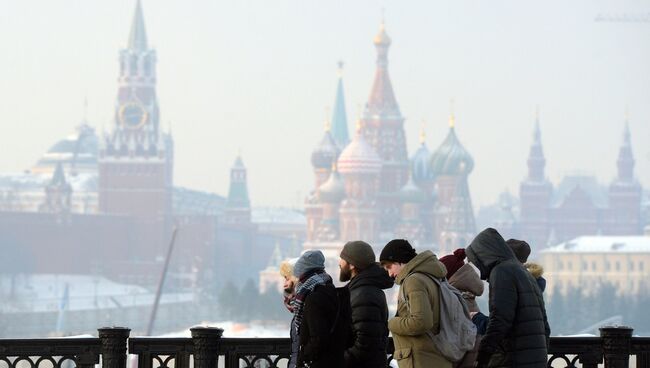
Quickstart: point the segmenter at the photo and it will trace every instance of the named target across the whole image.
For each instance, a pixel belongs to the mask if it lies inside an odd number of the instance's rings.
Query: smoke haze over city
[[[375,53],[371,41],[383,16],[393,42],[389,56],[391,79],[405,122],[408,151],[416,149],[422,120],[426,122],[427,144],[433,149],[444,140],[452,98],[461,140],[477,163],[469,181],[476,206],[492,203],[505,188],[514,194],[526,172],[526,158],[532,139],[536,110],[538,106],[549,179],[555,183],[573,170],[594,174],[605,184],[615,175],[617,150],[620,143],[627,109],[638,178],[646,187],[650,182],[649,157],[650,117],[650,26],[646,23],[596,22],[598,15],[643,14],[650,9],[645,1],[554,1],[542,3],[509,1],[479,2],[275,1],[219,2],[158,0],[144,2],[149,40],[158,53],[158,91],[163,126],[173,129],[176,149],[175,180],[179,185],[225,194],[228,183],[228,167],[240,150],[249,169],[251,200],[256,204],[300,206],[311,187],[309,153],[320,138],[328,106],[333,107],[338,60],[345,62],[343,75],[348,121],[352,132],[360,105],[366,104],[373,76]],[[30,167],[54,140],[72,132],[84,116],[84,99],[88,99],[87,120],[98,130],[111,124],[115,94],[116,50],[126,45],[133,1],[59,1],[2,1],[0,40],[7,50],[0,60],[2,118],[6,131],[0,138],[3,153],[0,162],[3,171],[22,171]]]
[[[365,240],[376,261],[384,246],[395,239],[412,254],[463,255],[456,262],[465,266],[465,249],[483,228],[492,227],[490,239],[510,240],[528,252],[520,261],[538,282],[539,300],[545,301],[554,334],[593,334],[602,321],[630,324],[643,333],[650,331],[644,308],[650,300],[650,35],[650,3],[641,0],[609,1],[373,1],[47,0],[0,0],[0,125],[0,299],[0,337],[62,336],[93,332],[100,325],[123,325],[142,335],[173,334],[201,321],[216,321],[234,331],[249,322],[249,335],[284,336],[290,316],[282,302],[288,262],[309,250],[322,250],[325,270],[337,280],[342,247],[350,240]],[[396,310],[397,288],[385,286],[389,309]],[[477,294],[478,306],[487,313],[486,294]],[[578,317],[566,312],[574,307],[582,312]]]

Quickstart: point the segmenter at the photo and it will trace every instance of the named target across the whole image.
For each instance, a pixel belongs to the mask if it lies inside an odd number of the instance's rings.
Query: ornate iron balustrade
[[[101,347],[100,340],[96,338],[81,338],[79,339],[35,339],[13,340],[0,340],[0,365],[4,368],[17,368],[21,367],[40,368],[46,367],[50,368],[62,368],[73,364],[79,368],[93,368],[99,361]]]
[[[101,361],[103,368],[127,368],[127,352],[136,358],[138,368],[249,368],[276,368],[286,366],[290,352],[290,342],[288,338],[222,338],[222,329],[206,327],[191,328],[192,338],[171,338],[129,337],[129,328],[99,328],[99,338],[4,339],[0,339],[0,368],[65,368],[73,365],[79,368],[91,368]],[[548,368],[596,368],[603,363],[606,368],[628,368],[632,357],[635,368],[650,368],[650,337],[632,337],[632,329],[625,327],[607,327],[601,329],[601,337],[552,337],[550,341]],[[393,349],[392,339],[389,345],[389,354]]]

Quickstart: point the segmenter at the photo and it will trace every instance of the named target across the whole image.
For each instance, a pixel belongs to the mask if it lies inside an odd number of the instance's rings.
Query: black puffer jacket
[[[300,328],[299,338],[300,342],[300,352],[298,356],[298,367],[302,367],[306,362],[310,368],[323,368],[340,367],[344,365],[343,353],[349,342],[351,319],[351,312],[349,298],[349,291],[345,288],[336,288],[331,282],[317,287],[306,297],[303,308],[303,318]]]
[[[499,233],[495,229],[489,228],[480,233],[466,249],[467,258],[478,267],[481,273],[481,278],[489,281],[489,320],[486,332],[479,348],[478,363],[487,363],[488,367],[508,367],[545,368],[547,364],[547,351],[550,332],[542,294],[533,277],[516,258]]]
[[[348,285],[352,311],[352,344],[345,352],[345,359],[346,367],[355,368],[385,368],[387,364],[387,355],[386,350],[389,332],[387,327],[388,311],[386,297],[382,289],[387,289],[392,287],[394,283],[385,270],[378,265],[374,264],[361,272],[352,279]]]

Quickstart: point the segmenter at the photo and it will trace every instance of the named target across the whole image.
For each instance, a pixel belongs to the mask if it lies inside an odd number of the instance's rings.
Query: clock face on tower
[[[120,107],[118,116],[121,123],[124,127],[131,129],[139,129],[146,123],[148,115],[146,111],[142,105],[134,102],[130,102],[125,104]]]

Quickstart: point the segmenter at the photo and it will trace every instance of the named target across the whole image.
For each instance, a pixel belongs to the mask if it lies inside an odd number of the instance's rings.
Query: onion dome
[[[378,45],[388,46],[391,44],[391,40],[389,36],[387,34],[385,30],[385,25],[383,21],[382,22],[378,34],[374,37],[373,41],[375,45],[380,46]]]
[[[408,182],[401,188],[398,194],[402,202],[411,203],[420,203],[426,201],[427,198],[425,192],[420,189],[413,181],[413,176],[411,175]]]
[[[340,172],[344,174],[351,173],[364,173],[377,174],[381,171],[382,161],[373,148],[373,147],[368,144],[361,133],[360,125],[358,122],[357,131],[353,139],[342,152],[338,159],[338,167]]]
[[[474,164],[473,159],[469,153],[463,146],[457,138],[454,127],[454,116],[450,117],[450,130],[445,140],[438,148],[431,157],[430,162],[430,167],[434,175],[467,175],[473,170]]]
[[[58,163],[62,163],[65,168],[70,168],[71,172],[96,172],[97,168],[97,159],[99,147],[99,140],[93,128],[85,123],[77,127],[77,132],[57,142],[43,155],[32,169],[33,172],[40,173],[53,173]]]
[[[346,194],[345,189],[344,182],[339,173],[335,164],[327,181],[321,185],[318,189],[318,193],[319,199],[323,202],[336,203],[341,201],[345,198]]]
[[[312,165],[316,168],[325,169],[329,169],[336,161],[340,152],[340,150],[331,133],[329,127],[329,123],[327,123],[325,132],[320,142],[312,153],[311,158]]]
[[[429,164],[430,154],[425,142],[425,134],[423,128],[420,134],[420,142],[421,144],[411,159],[411,169],[413,180],[417,183],[425,182],[430,181],[434,179],[433,173]]]

